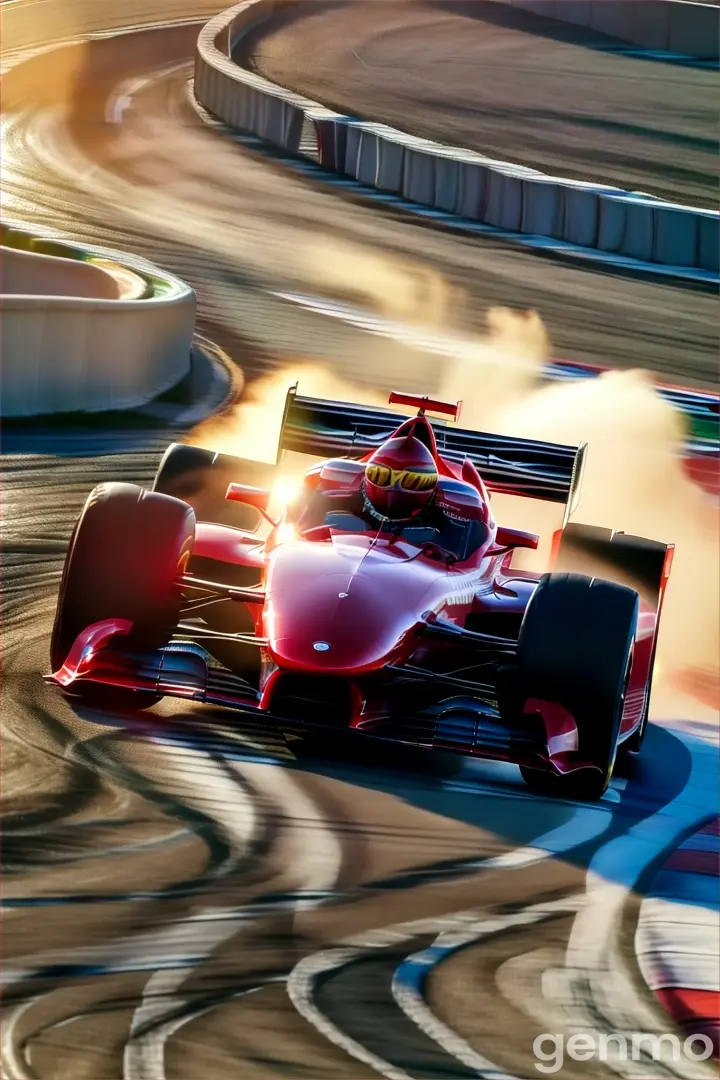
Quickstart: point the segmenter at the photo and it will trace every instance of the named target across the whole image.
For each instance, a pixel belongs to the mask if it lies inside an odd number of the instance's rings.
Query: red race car
[[[142,710],[166,696],[227,706],[280,731],[317,726],[358,732],[380,739],[518,763],[529,786],[544,793],[597,799],[608,785],[616,760],[638,752],[645,733],[658,627],[674,547],[634,536],[568,523],[577,502],[585,448],[496,436],[454,427],[460,406],[395,392],[389,402],[419,410],[406,418],[392,411],[301,397],[294,387],[287,394],[276,466],[174,443],[163,457],[151,491],[124,483],[102,484],[91,493],[73,532],[61,582],[51,646],[52,676],[68,696],[96,705]],[[493,517],[492,492],[560,503],[563,523],[554,535],[551,573],[512,568],[515,550],[538,548],[539,536],[498,525]],[[315,462],[280,515],[272,514],[272,488],[290,455],[311,455]],[[601,576],[568,573],[579,558],[593,560]],[[446,418],[431,424],[427,411]]]

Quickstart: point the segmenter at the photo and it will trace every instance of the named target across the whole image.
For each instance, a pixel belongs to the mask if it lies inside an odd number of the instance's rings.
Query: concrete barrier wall
[[[540,15],[592,29],[647,50],[670,52],[701,60],[717,60],[720,54],[720,8],[713,4],[692,3],[685,0],[502,0],[502,2],[534,12]]]
[[[554,178],[533,169],[493,160],[474,152],[435,144],[377,124],[367,124],[348,117],[335,116],[319,122],[320,164],[379,189],[429,207],[522,235],[545,237],[577,246],[646,262],[713,273],[718,271],[718,214],[713,211],[668,204],[648,196],[632,194],[611,186]]]
[[[232,45],[243,32],[270,16],[283,0],[246,0],[214,18],[201,32],[196,56],[195,94],[202,106],[229,125],[253,134],[297,155],[304,120],[316,129],[320,165],[419,204],[519,234],[552,240],[665,267],[715,274],[718,270],[718,225],[720,217],[717,212],[672,204],[607,185],[571,181],[493,159],[478,153],[422,140],[385,126],[344,116],[243,70],[230,59]],[[602,5],[604,25],[609,26],[615,0],[509,0],[535,10],[548,6],[578,18],[591,18],[593,8]],[[674,4],[672,0],[637,0],[632,7],[657,4],[694,9],[705,5]]]
[[[0,280],[0,354],[2,358],[2,381],[0,385],[0,415],[6,418],[81,411],[90,412],[132,408],[146,403],[180,382],[189,372],[197,297],[189,285],[146,264],[133,260],[124,265],[121,257],[98,249],[86,251],[46,241],[55,254],[40,254],[7,246],[0,247],[3,274]],[[114,266],[127,277],[124,290],[112,272],[87,260],[94,258]],[[42,244],[41,239],[15,229],[8,236]],[[139,281],[147,291],[146,299],[126,299],[131,291],[137,291]],[[69,252],[66,258],[59,257],[62,250]]]
[[[0,297],[3,376],[0,391],[0,411],[5,418],[64,412],[125,409],[143,405],[179,382],[189,370],[190,347],[194,326],[194,308],[181,301],[155,306],[144,301],[122,302],[19,296]]]
[[[284,90],[264,79],[240,68],[231,59],[232,44],[239,34],[267,18],[282,5],[280,0],[247,0],[211,20],[200,33],[196,53],[195,76],[195,93],[199,102],[216,117],[230,126],[252,132],[269,143],[294,153],[299,150],[306,109],[316,105],[307,99]]]

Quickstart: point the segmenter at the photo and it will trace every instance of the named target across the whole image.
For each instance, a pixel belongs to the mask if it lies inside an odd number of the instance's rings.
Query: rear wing
[[[460,464],[467,457],[475,464],[489,491],[565,504],[565,522],[576,507],[587,445],[570,446],[534,440],[521,439],[455,428],[441,421],[433,423],[439,452],[448,460]],[[293,386],[287,394],[278,450],[278,464],[286,451],[314,456],[318,459],[343,456],[361,458],[383,443],[407,417],[385,409],[300,396]]]

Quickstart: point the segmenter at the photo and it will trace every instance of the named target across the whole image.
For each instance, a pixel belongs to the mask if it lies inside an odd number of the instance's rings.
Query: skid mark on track
[[[188,1020],[209,1010],[210,1006],[177,1016],[182,1005],[181,988],[187,976],[255,917],[267,915],[268,906],[258,902],[252,910],[209,905],[191,917],[179,920],[162,929],[112,942],[109,946],[93,946],[32,958],[33,967],[9,969],[5,974],[6,985],[15,988],[30,980],[137,971],[153,972],[131,1021],[131,1033],[124,1055],[124,1074],[127,1080],[150,1080],[164,1076],[164,1046],[168,1037]],[[262,769],[263,800],[277,806],[288,823],[283,843],[295,853],[293,891],[284,898],[286,911],[307,904],[309,895],[325,896],[333,886],[341,864],[340,847],[327,829],[321,814],[295,781],[278,769]],[[214,775],[209,772],[195,776],[195,799],[230,836],[229,858],[216,869],[221,876],[236,865],[236,860],[253,841],[259,820],[243,786],[232,782],[221,768]],[[5,1030],[5,1054],[15,1075],[22,1076],[21,1052],[13,1045],[15,1025],[10,1023]],[[17,1019],[42,1000],[41,994],[10,1013]],[[97,768],[107,763],[97,745],[91,755]],[[245,786],[240,768],[231,764],[230,771],[237,771]],[[183,794],[192,803],[192,790]],[[270,905],[270,911],[278,910],[279,902]],[[187,788],[188,777],[178,783]],[[307,829],[309,820],[315,828]],[[219,791],[212,790],[219,783]]]
[[[320,1034],[347,1054],[384,1076],[389,1080],[412,1080],[409,1074],[384,1060],[347,1034],[330,1019],[314,1002],[316,983],[329,973],[355,961],[363,955],[365,948],[345,948],[316,953],[300,962],[293,970],[287,981],[287,989],[290,999],[300,1015],[312,1025]]]
[[[473,934],[481,938],[487,925],[492,934],[513,924],[522,925],[564,910],[577,908],[578,901],[574,898],[555,905],[545,905],[542,910],[508,916],[506,921],[482,919],[478,912],[459,912],[451,915],[399,924],[348,939],[339,947],[312,954],[299,962],[288,977],[288,994],[299,1013],[324,1036],[351,1056],[369,1066],[390,1080],[407,1080],[408,1075],[393,1063],[383,1059],[340,1028],[315,1002],[317,985],[330,974],[356,962],[370,951],[391,947],[425,934],[463,935],[468,933],[468,925],[474,927]],[[531,845],[494,857],[474,861],[473,871],[520,870],[566,852],[601,835],[611,826],[612,816],[604,807],[579,807],[569,822],[541,836]],[[421,1023],[419,1010],[413,1010],[410,994],[401,976],[393,991],[397,1005],[450,1055],[467,1065],[473,1053],[469,1046],[460,1057],[450,1047],[455,1036],[447,1028],[439,1039],[440,1022],[424,1014]],[[473,1069],[481,1059],[487,1072],[479,1074],[508,1080],[507,1076],[479,1055],[475,1055]],[[417,1005],[417,995],[412,1001]]]
[[[303,896],[322,895],[334,888],[342,863],[342,850],[320,811],[295,780],[280,768],[246,764],[245,769],[262,787],[264,796],[280,807],[289,823],[285,843],[295,856],[292,875],[297,878],[295,906],[307,904]],[[164,1054],[166,1040],[184,1024],[210,1010],[211,1006],[201,1008],[177,1018],[178,996],[187,975],[186,969],[169,973],[157,971],[147,983],[140,1004],[133,1015],[130,1037],[124,1053],[124,1080],[165,1080]],[[213,906],[202,913],[212,920],[208,925],[210,932],[196,961],[195,966],[245,926],[252,912],[247,909],[219,909]],[[188,927],[192,936],[196,935],[197,919],[193,918],[181,924]],[[227,768],[240,772],[241,767],[229,762]]]
[[[123,1080],[166,1080],[165,1049],[167,1041],[186,1024],[212,1011],[214,1004],[191,1008],[187,1008],[187,1000],[179,996],[186,973],[157,971],[148,981],[140,1004],[133,1014],[129,1038],[123,1054]],[[259,986],[237,991],[224,1001],[245,996],[263,988]]]

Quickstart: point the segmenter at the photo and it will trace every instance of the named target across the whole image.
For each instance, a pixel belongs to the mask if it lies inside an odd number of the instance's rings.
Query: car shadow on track
[[[171,712],[159,717],[151,713],[138,717],[104,717],[102,723],[124,730],[128,738],[141,738],[186,750],[190,761],[195,754],[209,753],[233,763],[254,762],[282,768],[393,797],[418,810],[481,829],[507,844],[522,846],[562,828],[566,830],[568,842],[557,857],[581,869],[587,868],[598,846],[624,834],[662,811],[667,815],[667,848],[673,848],[691,828],[674,827],[675,817],[669,804],[677,804],[699,779],[693,764],[697,752],[717,760],[717,749],[687,734],[681,739],[670,729],[650,724],[642,757],[637,760],[629,778],[614,785],[608,796],[595,803],[575,803],[532,795],[524,786],[515,767],[501,763],[469,762],[463,758],[382,743],[360,735],[353,739],[303,738],[292,733],[272,732],[233,719],[230,727],[227,712],[206,708],[199,711]],[[424,882],[457,880],[481,867],[478,856],[430,861],[381,881],[367,882],[362,889],[411,887]],[[591,840],[584,840],[588,815],[609,815],[608,828],[596,830]],[[707,817],[717,813],[717,792],[707,786]],[[640,890],[657,863],[655,859],[639,883]],[[618,881],[627,873],[627,866],[618,865]],[[577,846],[573,846],[573,823],[577,822]],[[698,791],[687,797],[698,804]],[[703,811],[699,809],[694,819],[693,830]]]

